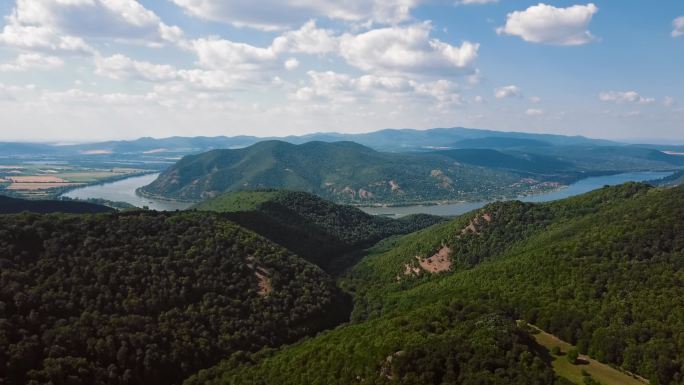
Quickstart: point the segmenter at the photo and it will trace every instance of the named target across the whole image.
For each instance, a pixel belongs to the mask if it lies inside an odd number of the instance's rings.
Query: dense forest
[[[348,302],[321,270],[279,246],[218,216],[207,213],[168,214],[138,211],[120,214],[103,214],[87,216],[26,214],[2,217],[0,221],[0,383],[5,385],[42,384],[175,384],[191,374],[233,354],[246,353],[292,341],[338,324],[348,316]]]
[[[24,212],[30,212],[46,214],[47,213],[71,213],[75,214],[90,213],[102,213],[114,211],[114,209],[95,202],[72,201],[60,200],[27,200],[0,195],[0,214],[12,214]]]
[[[547,172],[530,177],[528,170],[520,172],[461,163],[444,153],[385,153],[351,142],[312,142],[296,145],[280,141],[262,141],[246,148],[219,150],[187,156],[165,171],[151,184],[140,189],[143,194],[195,202],[214,197],[226,192],[265,189],[284,189],[310,192],[337,203],[370,204],[392,204],[421,203],[450,200],[483,200],[505,196],[511,197],[549,187],[544,182],[558,181],[556,174]]]
[[[549,362],[536,356],[532,347],[524,360],[518,343],[509,341],[498,352],[498,366],[491,366],[486,359],[477,360],[488,370],[477,374],[478,365],[455,352],[468,352],[468,337],[478,333],[470,329],[455,340],[450,340],[468,323],[450,321],[450,306],[464,306],[460,318],[477,307],[509,320],[524,319],[576,345],[581,353],[644,376],[654,385],[684,384],[684,188],[658,189],[634,183],[600,190],[562,201],[540,204],[513,202],[495,203],[477,211],[400,238],[391,238],[370,249],[366,257],[342,279],[342,286],[354,294],[355,304],[352,324],[298,344],[238,361],[228,360],[189,379],[185,384],[249,384],[262,382],[269,384],[323,384],[404,383],[408,384],[535,383],[531,378],[520,379],[513,374],[524,368],[542,383],[568,383],[565,379],[544,377]],[[446,247],[450,250],[451,268],[435,274],[420,269],[417,257],[431,256]],[[391,369],[404,375],[383,377],[390,366],[407,364],[406,368]],[[496,349],[498,345],[479,340],[474,344]],[[445,343],[455,347],[453,353],[442,349]],[[535,365],[532,370],[522,362],[531,362]],[[459,367],[457,374],[445,368]],[[440,368],[439,374],[432,376],[433,368]],[[509,328],[505,335],[518,335]],[[396,357],[412,357],[407,362]]]
[[[569,385],[569,381],[554,374],[549,355],[517,320],[527,321],[577,346],[578,352],[645,377],[654,385],[684,385],[684,187],[661,189],[631,182],[556,202],[536,204],[513,201],[497,202],[446,222],[425,215],[400,221],[369,216],[352,207],[339,206],[302,192],[265,191],[233,193],[211,200],[186,213],[127,212],[90,215],[3,215],[0,229],[0,384],[273,384],[406,384],[522,384]],[[337,287],[330,276],[305,258],[339,274]],[[343,251],[355,251],[353,259],[345,260]],[[334,269],[334,262],[352,268]],[[341,289],[353,296],[353,306]]]
[[[393,235],[410,233],[446,220],[441,217],[421,214],[407,216],[397,220],[384,217],[370,215],[354,207],[335,204],[312,194],[302,192],[274,190],[227,193],[193,206],[197,210],[222,212],[225,217],[274,241],[330,272],[340,272],[356,261],[354,251],[367,247],[382,239]]]

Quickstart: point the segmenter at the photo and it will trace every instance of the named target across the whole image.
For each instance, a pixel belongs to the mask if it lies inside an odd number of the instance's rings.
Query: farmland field
[[[12,164],[0,166],[0,193],[19,197],[40,199],[49,198],[54,198],[66,191],[75,187],[97,184],[116,180],[144,173],[149,171],[141,168],[126,168],[116,167],[110,168],[93,166],[93,167],[61,162],[55,164],[45,163],[36,163]]]

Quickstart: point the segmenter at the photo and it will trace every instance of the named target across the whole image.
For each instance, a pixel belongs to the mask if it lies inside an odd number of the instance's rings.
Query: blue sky
[[[21,0],[1,2],[0,51],[0,140],[75,141],[179,135],[288,135],[322,131],[361,132],[387,128],[424,128],[462,126],[497,130],[573,134],[624,140],[684,142],[684,2],[678,0],[568,1],[474,0],[349,0],[344,2],[315,0],[245,2],[230,0]]]

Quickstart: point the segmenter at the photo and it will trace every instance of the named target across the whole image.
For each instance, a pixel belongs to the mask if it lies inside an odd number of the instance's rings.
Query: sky
[[[499,0],[256,0],[0,0],[0,140],[55,142],[74,142],[145,137],[239,135],[280,136],[319,132],[365,132],[388,128],[468,127],[508,131],[578,135],[619,140],[684,143],[684,0],[596,0],[592,2]]]

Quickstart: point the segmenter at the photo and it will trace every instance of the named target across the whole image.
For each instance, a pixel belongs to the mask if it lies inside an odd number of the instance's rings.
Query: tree
[[[569,350],[567,355],[567,359],[571,364],[576,365],[579,357],[579,353],[577,349],[575,348]]]

